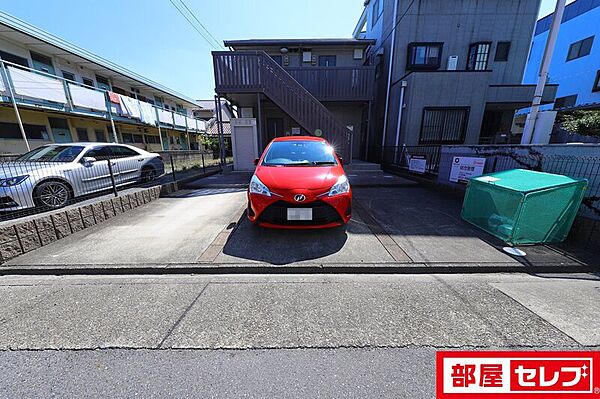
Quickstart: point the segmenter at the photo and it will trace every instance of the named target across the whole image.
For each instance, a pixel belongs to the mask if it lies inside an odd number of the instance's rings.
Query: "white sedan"
[[[137,181],[151,181],[164,173],[164,165],[160,154],[145,151],[136,147],[113,143],[69,143],[67,144],[50,144],[35,149],[19,157],[15,161],[0,163],[0,211],[12,211],[35,207],[54,209],[68,205],[74,198],[111,189],[113,185],[120,186]]]

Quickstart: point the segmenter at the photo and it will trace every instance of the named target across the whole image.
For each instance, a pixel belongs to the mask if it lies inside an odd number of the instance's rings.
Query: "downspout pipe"
[[[384,118],[384,123],[382,135],[381,148],[380,161],[383,162],[384,150],[386,138],[388,115],[389,101],[394,59],[395,49],[395,40],[396,36],[395,32],[397,23],[397,14],[398,4],[399,0],[394,0],[394,14],[391,37],[392,35],[391,43],[391,47],[389,59],[388,74],[387,86],[386,91],[386,96]]]
[[[400,135],[401,126],[403,113],[404,104],[405,92],[407,85],[407,81],[401,81],[401,87],[398,110],[398,117],[397,121],[395,141],[394,158],[394,162],[396,162],[398,150]]]
[[[531,109],[527,117],[521,140],[521,144],[527,145],[532,143],[534,133],[544,89],[547,81],[550,64],[553,54],[565,7],[566,0],[557,0],[556,6],[553,18],[540,67],[538,79],[533,98]]]

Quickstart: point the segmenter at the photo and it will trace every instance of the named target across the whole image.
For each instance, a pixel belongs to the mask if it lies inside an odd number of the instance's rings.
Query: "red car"
[[[264,227],[283,228],[329,228],[347,224],[351,217],[352,191],[343,168],[341,159],[337,156],[332,146],[325,139],[309,136],[289,136],[274,139],[267,147],[260,159],[256,161],[257,166],[248,189],[248,217],[251,222]]]

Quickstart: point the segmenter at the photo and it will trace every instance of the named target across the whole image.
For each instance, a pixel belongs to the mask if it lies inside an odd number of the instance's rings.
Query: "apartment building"
[[[481,144],[519,142],[520,138],[511,130],[515,110],[531,104],[535,85],[521,83],[541,0],[366,0],[364,10],[354,30],[354,38],[374,40],[375,44],[369,48],[365,62],[375,67],[375,96],[368,159],[378,161],[384,152],[382,147],[453,144]],[[548,85],[544,90],[543,103],[553,103],[557,85]]]
[[[559,85],[556,99],[554,103],[541,108],[546,109],[566,110],[579,109],[600,109],[600,36],[600,16],[600,0],[576,0],[566,6],[561,23],[552,60],[549,69],[549,82]],[[550,14],[537,22],[525,71],[523,83],[535,83],[554,14]]]
[[[374,44],[374,40],[364,39],[286,39],[232,40],[223,42],[231,51],[213,52],[216,92],[220,97],[225,98],[236,108],[241,119],[252,119],[256,122],[257,153],[261,152],[272,138],[281,136],[307,134],[325,137],[335,146],[337,152],[348,162],[365,155],[368,132],[368,117],[373,97],[375,68],[364,64],[367,49]],[[254,143],[238,140],[233,147],[252,148]]]
[[[192,110],[199,107],[194,100],[65,41],[6,13],[0,11],[0,57],[4,66],[0,78],[0,153],[21,153],[48,143],[82,141],[113,141],[130,144],[152,151],[197,149],[199,145],[199,135],[205,131],[205,121],[194,118]],[[21,119],[26,141],[21,131],[15,106]]]

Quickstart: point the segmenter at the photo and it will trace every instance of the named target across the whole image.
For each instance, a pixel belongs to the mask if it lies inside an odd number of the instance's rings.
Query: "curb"
[[[580,266],[548,265],[533,266],[515,265],[457,265],[410,264],[378,266],[353,266],[343,265],[321,266],[293,266],[235,265],[227,266],[191,264],[179,265],[149,266],[133,266],[129,265],[108,267],[104,265],[97,267],[71,267],[67,268],[43,266],[39,267],[32,266],[14,267],[0,267],[0,275],[128,275],[197,274],[201,275],[270,274],[378,274],[474,274],[497,273],[548,273],[561,274],[598,272],[598,270],[591,266],[582,265]]]

